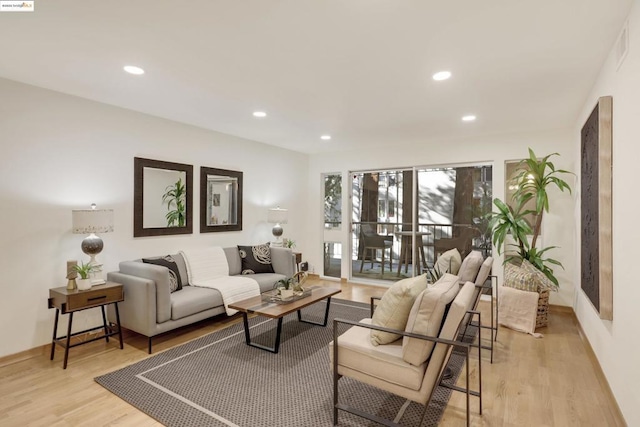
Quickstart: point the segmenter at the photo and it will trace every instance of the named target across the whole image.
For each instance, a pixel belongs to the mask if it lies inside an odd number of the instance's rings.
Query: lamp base
[[[281,225],[278,222],[272,229],[272,233],[277,240],[281,237],[283,233],[283,229]]]
[[[84,253],[90,256],[89,264],[94,266],[94,271],[90,274],[91,286],[98,285],[106,283],[103,277],[102,265],[97,262],[95,258],[102,250],[104,245],[101,238],[92,233],[92,234],[83,240],[81,247]]]

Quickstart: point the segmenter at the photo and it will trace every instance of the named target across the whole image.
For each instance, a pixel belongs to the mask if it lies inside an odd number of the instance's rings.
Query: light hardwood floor
[[[477,416],[477,399],[472,398],[472,426],[621,426],[625,425],[589,350],[582,339],[573,312],[551,308],[549,327],[539,330],[545,337],[540,339],[500,327],[493,364],[489,364],[489,351],[483,352],[483,416]],[[54,361],[49,360],[49,346],[30,352],[22,356],[0,359],[0,426],[104,426],[108,425],[131,426],[156,426],[160,424],[104,389],[93,381],[94,377],[126,366],[147,357],[145,337],[132,333],[125,338],[124,350],[120,350],[114,342],[99,341],[71,349],[68,369],[62,370],[62,352],[58,347]],[[154,354],[240,321],[240,316],[229,318],[221,316],[164,335],[154,340]],[[342,287],[342,293],[333,297],[369,303],[370,296],[381,296],[385,288],[312,279],[309,284]],[[440,425],[447,426],[464,426],[464,395],[454,392]],[[477,354],[472,361],[472,381],[477,381]],[[490,304],[481,302],[481,310],[488,315]]]

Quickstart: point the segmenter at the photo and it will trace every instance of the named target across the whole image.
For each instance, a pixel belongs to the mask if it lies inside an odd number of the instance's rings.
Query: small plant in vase
[[[291,249],[295,248],[296,244],[295,241],[292,240],[287,238],[283,238],[283,247]]]
[[[74,265],[73,268],[79,275],[81,279],[77,279],[77,284],[78,290],[87,290],[91,288],[91,280],[90,275],[97,270],[96,266],[92,264],[88,263],[81,262],[81,265]]]
[[[301,285],[306,281],[307,276],[307,272],[297,272],[293,277],[279,280],[275,285],[275,288],[278,289],[280,298],[284,300],[292,298],[294,296],[299,296],[303,294],[304,290]]]
[[[285,278],[287,279],[282,279],[277,282],[275,286],[278,290],[278,294],[282,300],[292,298],[294,293],[293,286],[293,278]]]

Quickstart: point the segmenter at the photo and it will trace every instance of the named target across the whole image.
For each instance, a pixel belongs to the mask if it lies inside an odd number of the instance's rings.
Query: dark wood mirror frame
[[[193,166],[189,165],[135,157],[134,160],[134,237],[158,236],[162,235],[191,234],[193,229]],[[186,225],[182,227],[159,227],[145,228],[143,223],[144,213],[144,168],[152,168],[184,172],[186,176],[185,184],[186,190]]]
[[[243,204],[243,172],[215,168],[201,167],[200,170],[200,233],[215,232],[242,231]],[[237,197],[236,216],[237,220],[235,224],[225,224],[207,225],[207,210],[208,176],[211,175],[231,177],[237,179]]]

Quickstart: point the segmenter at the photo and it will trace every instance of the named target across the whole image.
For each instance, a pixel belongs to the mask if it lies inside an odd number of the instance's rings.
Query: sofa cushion
[[[397,385],[415,390],[419,390],[424,376],[426,365],[414,366],[404,361],[402,357],[402,348],[401,341],[397,340],[389,345],[374,346],[370,339],[369,329],[354,326],[338,337],[339,349],[339,361],[340,365]],[[363,319],[359,323],[371,324],[371,319]],[[329,354],[332,361],[333,357],[332,341]]]
[[[221,293],[214,289],[192,286],[185,287],[179,292],[172,294],[171,299],[171,319],[176,320],[204,311],[223,305]]]
[[[427,287],[427,279],[426,274],[414,277],[401,280],[395,283],[385,292],[377,306],[372,319],[372,324],[399,330],[404,330],[412,307],[416,297]],[[386,332],[371,330],[371,341],[373,345],[387,344],[399,339],[401,335]]]
[[[242,265],[238,247],[234,246],[232,247],[227,247],[223,248],[226,256],[229,267],[229,276],[237,275],[241,274],[242,269]]]
[[[171,293],[179,291],[183,288],[183,284],[178,265],[173,255],[167,255],[163,257],[149,258],[144,258],[141,260],[145,263],[157,265],[165,267],[169,270],[169,284]]]
[[[435,283],[423,291],[416,299],[411,310],[405,331],[432,337],[436,337],[440,330],[447,305],[453,301],[459,290],[458,277],[447,273]],[[403,341],[403,359],[410,364],[417,366],[421,365],[429,358],[434,346],[435,342],[404,336]]]
[[[189,279],[186,264],[183,256],[179,253],[171,255],[174,259],[178,268],[183,287],[189,285]]]
[[[439,256],[436,262],[436,267],[438,271],[441,275],[445,273],[457,274],[460,268],[461,264],[461,256],[457,248],[454,248],[445,252]]]
[[[272,273],[274,273],[273,267],[271,261],[271,253],[269,243],[266,243],[261,245],[247,246],[242,246],[238,245],[238,249],[242,264],[242,269],[241,274]]]

